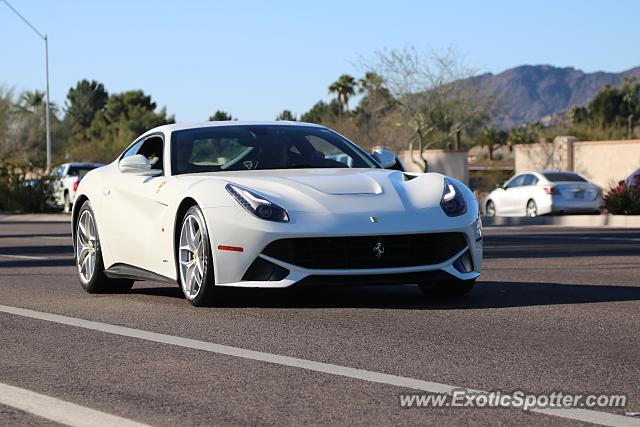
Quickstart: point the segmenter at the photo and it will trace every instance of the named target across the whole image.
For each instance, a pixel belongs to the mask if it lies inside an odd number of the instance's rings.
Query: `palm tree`
[[[349,98],[353,95],[355,95],[356,81],[354,77],[347,74],[343,74],[333,83],[329,87],[329,93],[335,93],[339,102],[341,107],[340,112],[341,114],[348,111],[348,104]]]
[[[44,102],[44,98],[45,94],[38,90],[33,91],[26,91],[21,95],[20,102],[20,106],[25,110],[31,112],[35,112],[38,108],[42,106]]]
[[[371,71],[365,73],[363,78],[359,79],[358,83],[359,89],[359,93],[368,94],[382,89],[384,81],[382,77],[378,73]]]

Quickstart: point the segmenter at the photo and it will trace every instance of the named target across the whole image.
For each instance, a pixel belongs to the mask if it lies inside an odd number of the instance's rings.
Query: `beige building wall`
[[[514,146],[515,173],[548,169],[572,170],[582,174],[605,189],[611,188],[619,181],[625,179],[631,172],[640,167],[640,140],[608,141],[588,141],[576,142],[574,137],[557,137],[553,143],[545,143]]]
[[[535,171],[548,169],[561,170],[571,170],[571,146],[575,139],[574,137],[556,137],[553,143],[544,143],[516,145],[514,148],[515,172],[517,174],[529,171]]]
[[[579,142],[573,143],[574,161],[574,170],[582,174],[590,179],[600,186],[606,189],[610,188],[616,185],[620,180],[624,180],[629,174],[640,167],[640,140],[626,140],[624,141],[599,141]]]
[[[450,176],[459,180],[468,185],[469,178],[468,163],[468,151],[449,151],[437,149],[425,150],[425,156],[428,162],[428,172],[435,172]],[[407,171],[418,172],[422,172],[418,165],[412,162],[409,151],[405,150],[398,153],[399,157]],[[414,156],[419,158],[419,154],[414,151]]]

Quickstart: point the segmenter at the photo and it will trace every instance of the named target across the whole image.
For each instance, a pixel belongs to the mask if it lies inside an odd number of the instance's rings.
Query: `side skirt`
[[[175,280],[144,269],[122,263],[116,263],[104,271],[104,273],[107,277],[115,279],[130,279],[138,281],[158,281],[177,285],[177,281]]]

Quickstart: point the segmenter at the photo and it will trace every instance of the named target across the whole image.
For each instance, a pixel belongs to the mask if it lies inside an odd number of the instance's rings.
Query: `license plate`
[[[575,192],[574,195],[573,193],[574,199],[584,199],[585,197],[585,192],[579,191],[581,192]]]

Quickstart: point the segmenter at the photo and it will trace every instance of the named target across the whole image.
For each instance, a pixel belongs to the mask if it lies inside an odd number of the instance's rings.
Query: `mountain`
[[[586,106],[606,84],[615,85],[619,84],[624,76],[634,76],[640,79],[640,66],[631,69],[620,73],[599,72],[587,73],[571,67],[561,68],[548,65],[524,65],[496,74],[488,73],[476,76],[471,78],[473,83],[478,84],[491,94],[501,99],[503,114],[495,123],[500,126],[507,127],[538,120],[564,112],[574,106]]]

